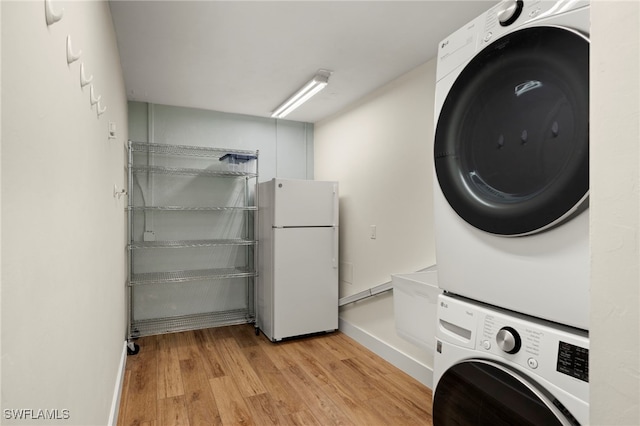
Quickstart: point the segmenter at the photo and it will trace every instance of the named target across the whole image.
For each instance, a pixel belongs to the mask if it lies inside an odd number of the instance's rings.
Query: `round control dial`
[[[523,0],[503,0],[500,5],[497,11],[497,15],[501,26],[507,26],[513,24],[520,15],[522,11],[523,7]]]
[[[498,347],[507,353],[512,354],[516,353],[520,350],[521,346],[521,339],[517,331],[511,327],[506,326],[500,329],[496,336],[496,340]]]

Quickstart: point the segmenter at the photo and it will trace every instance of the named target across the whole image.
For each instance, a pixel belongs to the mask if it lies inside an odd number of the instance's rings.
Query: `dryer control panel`
[[[588,362],[589,340],[586,332],[480,303],[459,297],[448,295],[439,295],[438,304],[436,338],[451,344],[469,349],[478,357],[484,357],[505,362],[554,383],[560,381],[576,395],[588,399]]]
[[[572,1],[554,1],[524,0],[522,1],[513,1],[513,9],[509,5],[501,2],[441,41],[438,47],[438,65],[436,73],[436,80],[438,81],[459,66],[465,63],[474,56],[476,52],[484,48],[508,32],[512,32],[514,27],[533,25],[545,25],[545,19],[559,15],[574,10],[588,7],[590,2],[586,0]],[[554,25],[554,22],[549,22],[548,25]]]

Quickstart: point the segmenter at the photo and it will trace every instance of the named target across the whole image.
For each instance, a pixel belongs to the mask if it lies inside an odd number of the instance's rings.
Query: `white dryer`
[[[441,42],[438,55],[435,111],[436,125],[434,145],[435,178],[434,198],[437,261],[440,287],[446,291],[519,312],[588,330],[589,282],[588,192],[589,187],[589,3],[584,1],[560,1],[508,0],[500,3]]]
[[[589,342],[586,331],[568,327],[468,301],[462,298],[440,295],[439,299],[434,368],[433,420],[435,426],[460,425],[584,425],[589,424],[589,405],[588,362]]]

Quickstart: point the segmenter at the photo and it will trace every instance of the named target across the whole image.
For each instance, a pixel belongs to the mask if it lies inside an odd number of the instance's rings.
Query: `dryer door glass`
[[[446,199],[459,216],[476,228],[498,235],[515,236],[535,233],[560,223],[586,206],[589,184],[589,41],[581,34],[557,27],[535,27],[514,32],[496,41],[479,53],[463,70],[453,85],[443,105],[437,125],[434,146],[435,167],[439,184]]]
[[[459,425],[489,425],[493,426],[532,425],[578,425],[577,420],[563,407],[561,403],[531,382],[524,379],[513,371],[501,365],[483,360],[472,360],[458,364],[446,371],[437,384],[433,404],[433,421],[436,426]]]

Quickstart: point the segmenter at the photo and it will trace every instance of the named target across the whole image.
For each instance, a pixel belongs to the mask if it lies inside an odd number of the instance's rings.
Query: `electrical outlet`
[[[371,225],[370,228],[370,238],[372,239],[376,239],[377,235],[377,229],[376,225]]]

